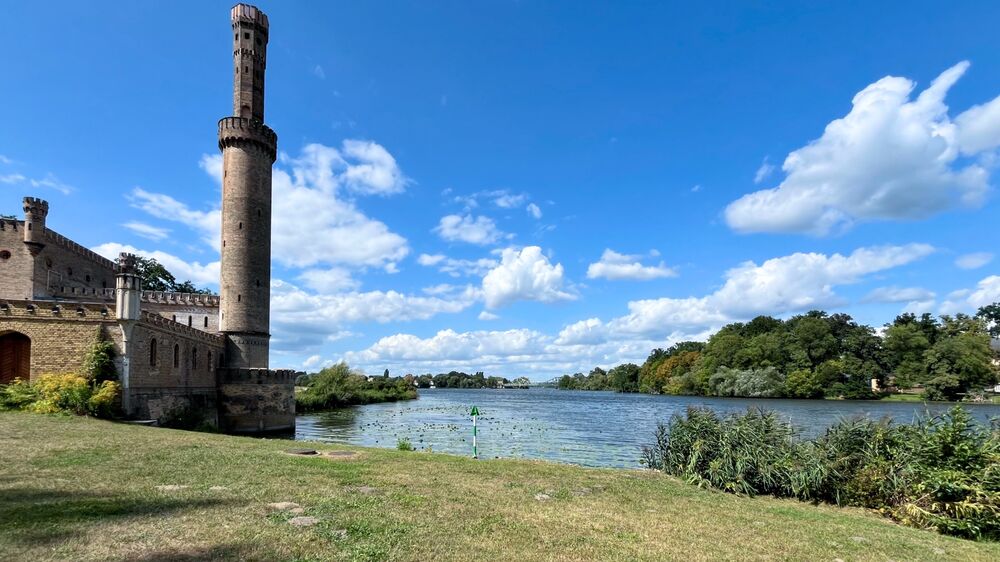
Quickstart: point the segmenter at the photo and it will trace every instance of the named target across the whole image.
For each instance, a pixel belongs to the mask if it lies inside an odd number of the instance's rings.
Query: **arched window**
[[[157,340],[154,338],[150,340],[149,353],[150,366],[156,366],[157,362]]]
[[[173,361],[173,367],[178,369],[180,362],[180,357],[179,344],[175,344],[174,348]]]
[[[204,319],[204,327],[207,328],[208,326],[208,317],[207,315]]]
[[[196,348],[192,348],[191,353],[191,366],[192,370],[196,369],[197,367],[197,350]]]
[[[192,326],[192,322],[193,316],[191,315],[189,315],[188,322],[188,326],[190,327]]]

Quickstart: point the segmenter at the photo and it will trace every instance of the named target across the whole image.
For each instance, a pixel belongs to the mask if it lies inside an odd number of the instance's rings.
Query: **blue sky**
[[[846,312],[876,327],[904,310],[955,313],[1000,299],[996,252],[995,164],[1000,138],[1000,58],[994,41],[1000,6],[987,2],[844,2],[807,6],[799,2],[718,3],[452,2],[261,3],[271,20],[265,121],[278,133],[281,156],[275,167],[274,281],[272,287],[272,365],[312,369],[342,358],[370,372],[436,372],[453,368],[544,380],[560,374],[644,359],[650,348],[706,335],[723,324],[763,313],[784,317],[813,308]],[[109,256],[126,247],[158,257],[180,276],[216,290],[219,198],[216,120],[231,113],[231,60],[227,2],[6,4],[0,26],[0,48],[6,55],[0,86],[0,212],[19,214],[20,196],[33,194],[51,201],[49,226]]]

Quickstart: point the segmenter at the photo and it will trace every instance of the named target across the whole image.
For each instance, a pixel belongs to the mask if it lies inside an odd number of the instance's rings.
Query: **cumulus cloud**
[[[283,265],[302,268],[323,265],[365,267],[381,267],[391,272],[410,251],[406,239],[390,230],[384,223],[366,216],[345,194],[372,195],[390,195],[403,190],[408,182],[389,153],[378,144],[369,141],[345,140],[340,149],[317,144],[306,145],[298,157],[282,156],[272,172],[273,205],[272,212],[272,256]],[[133,205],[158,218],[182,223],[201,233],[203,240],[218,252],[221,245],[221,211],[217,206],[207,211],[196,210],[170,196],[135,188],[129,197]],[[222,157],[205,155],[198,165],[217,182],[222,182]]]
[[[441,238],[447,241],[457,241],[479,245],[488,245],[496,242],[505,236],[497,227],[495,223],[491,218],[484,216],[478,216],[474,218],[470,215],[448,215],[441,218],[439,224],[434,230]]]
[[[575,299],[574,295],[563,290],[564,272],[562,264],[552,265],[539,246],[528,246],[519,251],[512,248],[504,249],[501,253],[501,262],[484,276],[482,284],[483,295],[487,308],[494,309],[521,300],[548,302]]]
[[[385,323],[424,320],[443,313],[458,313],[470,306],[478,299],[479,291],[471,287],[451,293],[445,297],[412,295],[393,291],[354,291],[331,294],[313,294],[283,280],[273,280],[271,287],[271,325],[278,341],[277,348],[298,350],[319,344],[331,337],[343,337],[345,326],[358,323]]]
[[[489,258],[481,258],[474,260],[457,259],[451,258],[441,254],[421,254],[417,259],[418,263],[423,266],[430,267],[436,267],[439,271],[447,274],[453,277],[468,276],[482,276],[498,265],[497,260]]]
[[[599,318],[590,318],[579,321],[564,327],[559,333],[555,341],[556,344],[565,345],[582,345],[603,343],[609,334],[606,327]]]
[[[478,319],[484,321],[490,321],[499,319],[500,317],[497,315],[483,309],[478,315]]]
[[[882,302],[886,303],[905,302],[932,302],[935,297],[935,293],[926,289],[917,287],[903,287],[890,286],[886,287],[880,287],[873,290],[864,298],[864,302]]]
[[[1000,301],[1000,276],[994,275],[981,279],[973,290],[958,290],[948,295],[948,299],[943,302],[940,307],[940,314],[954,314],[959,312],[974,313],[981,307]]]
[[[331,268],[327,269],[310,269],[303,272],[299,277],[308,287],[320,293],[334,293],[346,290],[353,290],[358,288],[361,284],[356,279],[352,278],[351,273],[347,270],[343,268]]]
[[[674,276],[678,275],[675,270],[666,266],[662,261],[657,265],[643,265],[640,261],[644,256],[621,254],[610,249],[605,249],[599,261],[588,265],[587,277],[591,279],[602,278],[613,280],[638,280],[642,281]]]
[[[205,264],[198,262],[189,262],[166,252],[142,250],[130,245],[109,242],[96,246],[92,250],[110,260],[116,260],[121,252],[131,253],[142,257],[155,259],[174,275],[178,281],[188,280],[199,286],[210,285],[217,286],[220,278],[220,262],[216,261]]]
[[[169,229],[158,227],[137,221],[130,221],[121,225],[138,235],[145,238],[156,241],[160,241],[164,239],[169,235],[170,231]]]
[[[994,256],[992,253],[986,252],[978,252],[974,253],[971,253],[960,256],[955,260],[955,265],[962,269],[976,269],[985,266],[993,260]]]
[[[723,286],[711,294],[700,297],[648,299],[628,302],[629,314],[610,321],[609,328],[618,332],[652,336],[669,334],[678,330],[687,331],[701,330],[761,314],[777,314],[838,306],[845,302],[833,291],[835,286],[856,283],[869,274],[900,266],[929,255],[934,248],[924,244],[861,248],[846,256],[839,254],[799,253],[770,259],[759,265],[750,260],[726,272]]]
[[[851,112],[827,125],[822,136],[788,155],[782,167],[786,178],[776,187],[751,193],[731,203],[724,212],[729,227],[741,232],[796,232],[824,235],[845,230],[860,221],[921,218],[957,205],[980,206],[988,189],[989,169],[981,162],[968,163],[959,159],[960,152],[972,155],[1000,143],[1000,122],[996,100],[950,120],[944,99],[949,89],[965,73],[969,63],[963,61],[939,75],[928,88],[911,100],[915,83],[905,78],[888,76],[866,87],[854,97]]]

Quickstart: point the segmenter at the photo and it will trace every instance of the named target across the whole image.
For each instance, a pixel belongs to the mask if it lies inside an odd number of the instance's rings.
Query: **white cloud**
[[[220,276],[220,262],[216,261],[205,264],[198,262],[188,262],[176,256],[160,251],[148,251],[139,249],[132,246],[110,242],[93,247],[93,251],[111,260],[116,260],[122,252],[131,253],[143,257],[155,259],[174,275],[178,281],[190,281],[199,286],[211,285],[217,287]]]
[[[971,253],[960,256],[955,260],[955,265],[962,269],[976,269],[985,266],[993,260],[994,256],[992,253],[986,252],[978,252],[974,253]]]
[[[542,219],[542,212],[540,208],[537,204],[533,203],[529,203],[526,207],[526,211],[535,219]]]
[[[702,189],[702,185],[698,184],[692,187],[690,191],[693,193],[696,193],[701,191]]]
[[[520,207],[527,200],[527,196],[523,194],[512,194],[504,190],[501,191],[493,192],[494,200],[494,204],[501,208],[510,209]]]
[[[199,161],[199,167],[211,177],[219,186],[221,188],[223,180],[223,159],[221,154],[203,154]]]
[[[775,166],[769,162],[767,157],[765,157],[755,174],[753,182],[759,184],[769,177],[775,170]]]
[[[981,307],[1000,301],[1000,276],[994,275],[981,279],[973,290],[964,289],[955,291],[948,295],[948,299],[941,303],[939,313],[944,314],[954,314],[959,312],[974,313]]]
[[[864,298],[864,302],[882,302],[886,303],[905,302],[932,302],[935,297],[935,293],[926,289],[917,287],[904,287],[888,286],[874,289]]]
[[[148,224],[137,221],[131,221],[121,225],[140,236],[151,240],[158,241],[165,239],[169,235],[170,230],[165,228],[153,226]]]
[[[303,272],[299,277],[308,287],[320,293],[334,293],[346,290],[355,290],[360,286],[360,282],[352,278],[351,273],[346,269],[334,267],[327,269],[310,269]]]
[[[605,249],[599,261],[589,265],[586,276],[591,279],[604,278],[611,280],[650,280],[660,278],[677,276],[676,271],[668,267],[662,262],[657,265],[643,265],[640,261],[643,256],[621,254],[609,249]]]
[[[484,321],[490,321],[500,319],[499,315],[494,314],[483,309],[478,315],[478,319]]]
[[[64,183],[59,180],[53,174],[49,173],[40,179],[34,178],[30,178],[18,173],[13,173],[0,176],[0,183],[15,184],[26,183],[32,187],[39,188],[39,187],[53,189],[65,195],[72,193],[75,189],[74,187]],[[8,160],[2,163],[13,163]]]
[[[611,321],[608,327],[616,332],[652,336],[671,334],[677,331],[691,332],[762,314],[775,314],[838,306],[845,302],[832,290],[837,286],[858,282],[866,275],[903,265],[924,257],[934,250],[926,244],[911,244],[904,246],[892,246],[861,248],[846,256],[839,254],[799,253],[767,260],[761,266],[749,261],[725,272],[726,281],[717,291],[702,297],[652,299],[633,301],[628,304],[629,314]]]
[[[4,155],[0,154],[0,163],[5,164],[13,164],[15,160],[13,160],[8,157]]]
[[[478,216],[474,218],[470,215],[448,215],[441,218],[439,224],[434,230],[441,238],[447,241],[458,241],[480,245],[486,245],[494,243],[504,237],[504,233],[499,230],[493,220],[485,216]]]
[[[566,326],[560,331],[554,343],[562,345],[582,345],[603,343],[606,339],[608,335],[607,328],[599,318],[589,318]]]
[[[202,239],[214,249],[218,251],[221,247],[221,210],[201,211],[191,209],[185,204],[166,194],[153,193],[137,187],[131,193],[128,197],[132,205],[157,218],[179,222],[200,233]]]
[[[494,309],[521,300],[548,302],[575,299],[574,295],[563,290],[563,268],[561,264],[552,265],[539,246],[529,246],[519,250],[508,248],[501,251],[501,263],[485,275],[482,284],[484,298],[487,308]]]
[[[985,104],[974,106],[961,114],[955,120],[958,142],[962,152],[967,155],[973,155],[1000,146],[1000,96]]]
[[[343,191],[364,194],[388,195],[403,190],[408,181],[400,171],[391,155],[381,146],[369,141],[345,140],[342,150],[317,144],[308,144],[297,158],[281,157],[272,174],[272,257],[284,265],[294,267],[313,267],[321,264],[360,267],[380,267],[392,273],[410,251],[406,239],[390,230],[384,223],[367,217],[354,203],[339,197]],[[217,208],[207,211],[196,210],[168,195],[155,193],[136,188],[130,196],[133,205],[158,218],[182,223],[201,233],[204,240],[218,251],[221,244],[221,211]],[[222,182],[222,157],[204,155],[198,165],[217,182]]]
[[[428,254],[421,254],[417,259],[418,263],[423,266],[432,267],[437,267],[440,272],[446,273],[453,277],[468,276],[483,276],[490,270],[497,266],[498,262],[494,259],[486,258],[480,258],[475,260],[455,259],[439,254],[430,255]]]
[[[428,319],[438,314],[461,312],[477,301],[479,294],[477,289],[470,287],[450,294],[445,297],[408,295],[394,291],[351,292],[332,294],[313,294],[283,280],[273,280],[271,286],[271,325],[277,341],[271,348],[300,351],[328,340],[345,336],[345,326],[360,323],[386,323]]]
[[[978,149],[1000,142],[1000,127],[973,133],[970,124],[973,119],[963,114],[952,124],[944,100],[947,90],[965,73],[969,63],[963,62],[944,72],[911,102],[910,96],[916,84],[901,77],[885,77],[868,86],[854,97],[852,110],[844,117],[830,123],[820,138],[789,154],[782,167],[787,177],[776,187],[748,194],[730,204],[724,212],[729,227],[741,232],[799,232],[824,235],[846,229],[858,221],[922,218],[956,205],[976,206],[981,204],[988,189],[989,170],[981,163],[966,163],[958,159],[964,126],[969,137],[968,147]]]
[[[308,369],[318,366],[322,361],[322,357],[317,354],[308,357],[302,364],[303,368]]]
[[[313,67],[312,72],[315,76],[321,79],[325,79],[326,77],[324,69],[321,65],[318,64]]]

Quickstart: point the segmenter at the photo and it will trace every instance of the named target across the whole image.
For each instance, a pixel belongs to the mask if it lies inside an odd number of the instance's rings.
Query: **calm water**
[[[479,407],[479,449],[481,458],[512,457],[550,460],[589,466],[638,467],[641,447],[650,443],[656,424],[693,405],[710,407],[720,413],[743,411],[749,406],[759,406],[778,411],[808,436],[815,435],[842,418],[861,415],[877,418],[889,416],[899,422],[909,422],[925,411],[940,412],[950,408],[949,404],[898,403],[855,401],[737,399],[669,396],[547,389],[498,390],[424,389],[417,400],[355,407],[324,413],[298,416],[296,439],[395,448],[398,438],[407,437],[416,449],[471,455],[471,420],[467,414],[473,403]],[[1000,414],[1000,405],[967,405],[971,412],[983,421]]]

